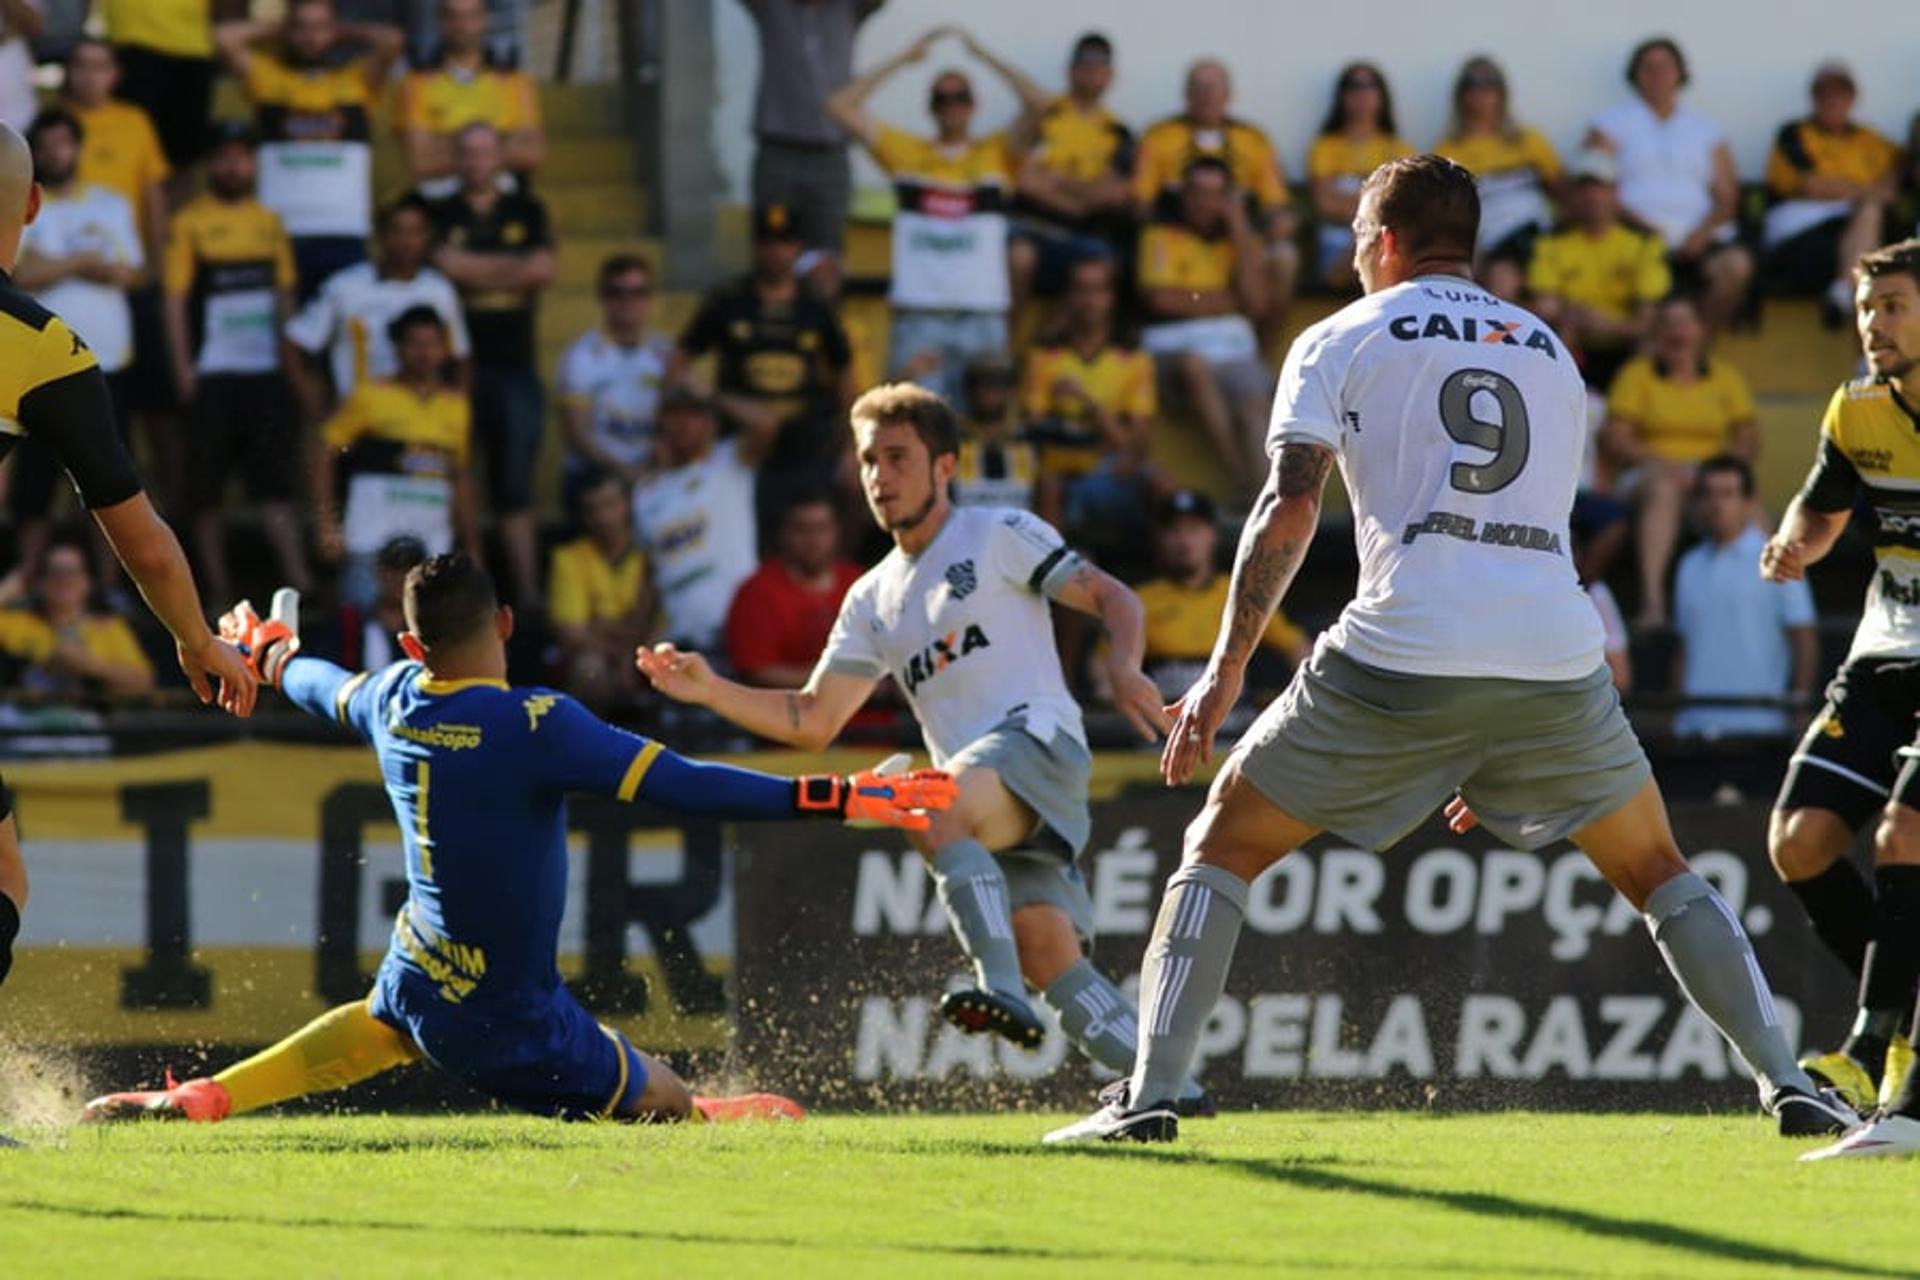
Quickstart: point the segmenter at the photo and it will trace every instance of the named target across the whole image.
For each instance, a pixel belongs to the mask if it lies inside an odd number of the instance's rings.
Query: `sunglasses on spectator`
[[[635,284],[631,285],[610,285],[602,291],[602,296],[611,299],[629,299],[650,297],[653,291],[651,286],[646,284]]]
[[[931,102],[934,108],[953,105],[972,105],[973,97],[970,90],[937,90],[931,94]]]
[[[1111,65],[1112,58],[1108,54],[1097,52],[1085,52],[1076,56],[1073,60],[1073,65],[1087,67],[1106,67]]]
[[[1344,82],[1341,87],[1342,91],[1369,90],[1380,90],[1382,86],[1379,80],[1371,78],[1356,78]]]
[[[1465,77],[1462,83],[1465,88],[1503,88],[1503,83],[1499,78],[1484,74]]]

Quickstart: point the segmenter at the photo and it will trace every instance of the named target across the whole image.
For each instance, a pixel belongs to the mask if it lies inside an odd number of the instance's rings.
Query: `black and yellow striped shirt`
[[[1821,440],[1816,464],[1800,496],[1805,508],[1824,513],[1851,512],[1862,497],[1871,509],[1876,570],[1848,660],[1869,657],[1920,657],[1920,411],[1905,401],[1890,382],[1868,377],[1847,382],[1835,392],[1821,424]]]
[[[69,474],[84,504],[90,508],[111,507],[137,494],[141,487],[114,423],[105,381],[92,351],[66,323],[15,286],[5,272],[0,272],[0,459],[4,459],[19,438],[30,436],[44,444]]]

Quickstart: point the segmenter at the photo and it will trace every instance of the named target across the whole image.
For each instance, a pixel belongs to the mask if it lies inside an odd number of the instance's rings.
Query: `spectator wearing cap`
[[[901,53],[837,89],[828,99],[828,113],[862,143],[892,180],[898,205],[892,231],[890,374],[910,378],[951,399],[957,399],[966,362],[974,353],[1007,349],[1010,299],[1007,210],[1016,180],[1018,152],[1030,138],[1034,121],[1048,106],[1048,96],[1038,85],[955,27],[939,27],[923,35]],[[931,84],[929,106],[936,128],[933,137],[912,134],[876,119],[864,105],[872,93],[901,69],[924,59],[938,39],[950,35],[1005,80],[1021,104],[1021,113],[1009,130],[978,137],[972,131],[975,104],[971,81],[959,69],[942,69]]]
[[[1103,103],[1113,77],[1113,48],[1106,36],[1091,31],[1075,41],[1068,65],[1066,92],[1052,100],[1036,121],[1034,142],[1021,161],[1017,179],[1014,234],[1009,246],[1013,310],[1017,314],[1030,296],[1055,296],[1066,287],[1069,270],[1078,259],[1094,255],[1114,256],[1129,231],[1134,135]]]
[[[720,644],[728,611],[739,585],[757,569],[756,471],[772,438],[750,423],[723,441],[714,405],[684,387],[666,395],[660,409],[655,444],[656,470],[633,494],[633,514],[638,543],[647,556],[652,587],[660,603],[660,635],[685,647],[710,650]]]
[[[449,349],[448,326],[431,307],[417,304],[391,321],[387,338],[398,356],[395,377],[362,379],[322,428],[314,450],[311,477],[316,538],[322,557],[331,562],[346,559],[341,595],[354,604],[367,605],[374,595],[373,562],[378,550],[396,535],[414,536],[435,556],[458,547],[478,559],[481,549],[469,466],[471,411],[466,395],[445,380]]]
[[[1769,276],[1793,289],[1811,293],[1824,287],[1829,321],[1851,318],[1854,299],[1853,263],[1864,253],[1884,242],[1890,208],[1896,194],[1900,151],[1888,138],[1852,118],[1858,89],[1847,65],[1831,60],[1817,67],[1811,85],[1812,110],[1808,116],[1784,124],[1776,134],[1767,165],[1767,185],[1773,202],[1764,220],[1762,238]]]
[[[301,303],[312,297],[327,276],[365,260],[372,212],[372,115],[404,40],[397,26],[339,22],[332,0],[290,0],[280,21],[225,21],[214,28],[215,49],[252,104],[260,138],[260,190],[262,202],[279,215],[293,242]],[[343,57],[340,50],[361,47],[367,52]]]
[[[1679,560],[1674,587],[1674,622],[1678,645],[1674,658],[1675,688],[1685,697],[1780,699],[1785,695],[1804,705],[1814,690],[1819,655],[1812,595],[1805,581],[1770,582],[1753,572],[1767,537],[1753,518],[1754,481],[1751,468],[1740,458],[1722,454],[1700,464],[1694,483],[1696,518],[1704,537]],[[1674,732],[1683,736],[1784,735],[1790,730],[1788,714],[1778,706],[1687,706],[1675,717]]]
[[[191,181],[190,170],[208,151],[207,125],[212,115],[212,95],[217,66],[212,35],[212,6],[208,0],[103,0],[100,7],[108,40],[112,43],[121,71],[117,95],[144,110],[153,122],[173,173],[175,203],[185,200]]]
[[[1273,375],[1264,363],[1256,326],[1267,313],[1269,280],[1260,243],[1242,201],[1236,198],[1229,166],[1218,157],[1202,156],[1188,167],[1174,213],[1152,223],[1141,233],[1136,278],[1146,319],[1141,343],[1190,404],[1228,477],[1248,495],[1267,471],[1264,443]]]
[[[647,559],[635,537],[629,487],[617,472],[592,470],[579,479],[571,508],[580,536],[552,551],[548,579],[548,616],[560,654],[563,688],[593,706],[631,699],[639,684],[633,658],[635,648],[650,638],[657,606],[648,580]]]
[[[564,477],[569,494],[592,472],[611,472],[629,486],[641,481],[651,464],[652,441],[659,398],[673,359],[673,339],[650,328],[654,272],[650,260],[635,254],[616,254],[603,260],[596,276],[602,323],[576,340],[561,357],[556,380],[568,450]]]
[[[1202,157],[1219,161],[1225,168],[1228,190],[1236,203],[1245,203],[1248,222],[1263,250],[1246,268],[1263,271],[1263,301],[1257,319],[1268,336],[1278,338],[1297,285],[1300,258],[1294,240],[1296,228],[1286,176],[1277,149],[1262,129],[1229,113],[1233,89],[1228,69],[1219,59],[1203,58],[1190,65],[1185,83],[1183,112],[1152,125],[1141,138],[1133,178],[1135,205],[1141,218],[1176,221],[1193,164]]]
[[[1620,368],[1648,336],[1655,305],[1670,292],[1672,282],[1664,246],[1656,235],[1627,225],[1620,215],[1616,163],[1611,153],[1592,148],[1581,153],[1572,168],[1566,203],[1567,218],[1560,228],[1535,242],[1526,285],[1536,312],[1550,322],[1577,359],[1588,386],[1603,394]]]
[[[545,423],[544,389],[536,365],[536,318],[539,295],[555,283],[556,259],[546,205],[524,189],[502,190],[503,139],[492,125],[477,122],[462,129],[454,140],[460,191],[427,206],[440,243],[430,261],[460,292],[472,349],[473,433],[486,451],[491,503],[506,556],[514,600],[526,608],[540,602],[532,483]]]
[[[1101,254],[1080,259],[1071,267],[1057,334],[1028,352],[1019,400],[1031,436],[1042,446],[1040,515],[1098,547],[1122,541],[1139,546],[1147,527],[1151,488],[1158,482],[1149,462],[1152,423],[1158,410],[1153,358],[1116,332],[1117,272],[1113,259]]]
[[[487,44],[489,18],[486,0],[441,0],[438,11],[440,43],[428,59],[405,75],[397,95],[394,123],[403,145],[408,171],[423,194],[438,197],[454,193],[463,183],[458,145],[461,132],[473,124],[485,124],[498,134],[502,171],[524,178],[545,162],[546,144],[537,89],[531,76]]]
[[[1015,392],[1016,375],[1012,359],[1004,352],[987,352],[972,357],[963,376],[964,406],[958,414],[961,442],[953,485],[955,504],[1038,510],[1039,453],[1019,422]]]
[[[16,663],[15,687],[48,700],[137,696],[153,690],[155,670],[124,618],[94,610],[87,554],[78,543],[58,542],[49,548],[34,580],[34,596],[28,608],[0,610],[0,651]]]
[[[823,297],[837,296],[851,185],[846,133],[825,109],[829,93],[852,79],[852,49],[858,29],[884,0],[743,0],[758,29],[760,55],[753,114],[756,149],[750,185],[755,206],[780,205],[792,210],[803,249],[799,267]]]
[[[1344,293],[1358,284],[1353,265],[1354,242],[1351,224],[1357,213],[1362,184],[1378,165],[1413,152],[1413,148],[1398,135],[1391,91],[1383,72],[1372,62],[1351,62],[1337,76],[1329,110],[1307,156],[1307,171],[1317,228],[1319,276],[1329,286]]]
[[[783,485],[838,484],[847,454],[846,410],[852,401],[851,349],[832,307],[801,286],[794,270],[802,245],[791,209],[773,204],[755,211],[751,268],[746,276],[709,294],[681,333],[668,376],[673,385],[687,380],[692,361],[713,354],[712,386],[714,403],[730,428],[753,440],[754,463],[766,472],[763,500],[777,507]]]
[[[1143,668],[1169,702],[1180,699],[1204,669],[1214,644],[1227,597],[1230,578],[1218,567],[1219,531],[1215,506],[1203,493],[1182,489],[1167,495],[1156,512],[1153,545],[1158,575],[1136,588],[1146,614],[1145,656]],[[1283,688],[1290,668],[1306,660],[1310,649],[1306,635],[1278,610],[1262,635],[1259,655],[1249,669],[1248,692]]]
[[[285,584],[304,590],[312,584],[294,509],[300,454],[296,417],[284,375],[278,337],[290,312],[295,276],[291,246],[278,217],[255,197],[257,166],[253,133],[243,122],[218,123],[207,167],[208,190],[178,210],[171,222],[161,275],[166,336],[188,438],[186,497],[207,596],[216,600],[234,599],[225,550],[224,496],[231,467],[238,463]]]
[[[1724,328],[1742,304],[1754,270],[1753,256],[1737,238],[1738,177],[1727,137],[1718,124],[1681,103],[1681,93],[1690,80],[1688,64],[1677,43],[1665,36],[1644,40],[1631,52],[1625,73],[1633,96],[1593,119],[1586,143],[1613,152],[1619,164],[1620,200],[1629,222],[1660,235],[1679,283],[1700,295],[1702,316],[1710,332]]]
[[[838,555],[843,533],[833,494],[827,489],[798,493],[778,514],[772,554],[736,591],[726,620],[725,647],[728,660],[741,681],[766,687],[797,688],[805,685],[824,649],[846,592],[863,574],[861,566]]]
[[[1475,175],[1481,202],[1476,272],[1484,286],[1501,298],[1516,299],[1522,290],[1535,240],[1553,225],[1552,201],[1561,191],[1561,164],[1554,147],[1541,132],[1517,121],[1512,113],[1508,81],[1502,67],[1488,56],[1473,56],[1463,63],[1453,85],[1451,116],[1445,133],[1433,150],[1461,165]]]

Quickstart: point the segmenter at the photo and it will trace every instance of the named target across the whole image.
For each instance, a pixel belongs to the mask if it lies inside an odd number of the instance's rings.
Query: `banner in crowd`
[[[1483,833],[1455,836],[1436,820],[1383,856],[1321,838],[1254,884],[1234,969],[1201,1039],[1202,1080],[1225,1104],[1637,1107],[1751,1106],[1753,1095],[1742,1065],[1678,992],[1640,919],[1570,844],[1532,854],[1503,849]],[[969,978],[921,859],[884,835],[801,826],[743,831],[736,871],[738,1020],[735,1062],[758,1086],[788,1091],[814,1104],[873,1106],[1085,1105],[1100,1080],[1056,1032],[1034,1053],[957,1031],[938,1017],[938,995]],[[1696,869],[1717,886],[1752,933],[1790,1039],[1837,1040],[1852,1009],[1852,980],[1821,949],[1764,857],[1765,803],[1675,805],[1675,832]],[[1137,788],[1094,806],[1094,838],[1085,867],[1097,915],[1096,961],[1132,991],[1163,883],[1178,862],[1179,839],[1202,794]]]

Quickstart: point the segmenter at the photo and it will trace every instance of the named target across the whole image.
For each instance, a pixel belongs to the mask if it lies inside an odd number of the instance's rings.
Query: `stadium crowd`
[[[1754,396],[1712,344],[1777,293],[1819,297],[1832,324],[1850,322],[1853,258],[1915,225],[1920,138],[1899,145],[1852,118],[1859,86],[1840,62],[1814,68],[1808,103],[1778,128],[1758,196],[1740,182],[1722,126],[1686,105],[1687,55],[1666,37],[1630,50],[1621,100],[1596,111],[1578,154],[1563,158],[1526,119],[1493,58],[1465,61],[1441,127],[1407,127],[1381,68],[1361,61],[1333,70],[1327,112],[1301,166],[1290,171],[1265,130],[1233,113],[1233,84],[1221,61],[1196,59],[1168,116],[1136,130],[1104,105],[1120,52],[1097,32],[1071,44],[1060,89],[1041,85],[958,27],[939,27],[865,69],[854,66],[854,37],[879,0],[744,0],[761,33],[750,264],[739,279],[716,283],[677,333],[654,322],[659,265],[634,252],[607,256],[594,275],[602,321],[568,345],[549,384],[539,366],[535,318],[565,250],[539,192],[548,150],[537,84],[490,24],[486,0],[440,0],[427,34],[355,19],[381,5],[285,0],[271,20],[211,20],[206,0],[103,0],[101,32],[70,43],[56,93],[31,84],[42,0],[0,0],[0,117],[27,134],[47,201],[25,242],[17,277],[95,349],[158,502],[186,530],[210,601],[289,582],[336,606],[317,641],[348,665],[393,657],[400,577],[424,555],[461,545],[495,567],[521,617],[515,674],[560,684],[604,710],[635,712],[650,698],[629,657],[636,643],[663,638],[709,652],[749,683],[802,683],[848,588],[877,550],[847,442],[846,411],[857,391],[886,377],[912,378],[951,397],[963,412],[960,501],[1030,507],[1137,587],[1147,606],[1149,671],[1171,698],[1210,648],[1225,592],[1223,541],[1258,486],[1275,361],[1299,293],[1353,294],[1351,219],[1365,174],[1426,144],[1474,172],[1482,189],[1481,286],[1534,308],[1577,354],[1592,394],[1590,465],[1574,518],[1578,564],[1609,627],[1617,680],[1713,699],[1811,697],[1820,671],[1807,588],[1760,582]],[[76,536],[50,456],[26,440],[6,482],[15,558],[0,587],[0,676],[30,702],[148,697],[157,679],[112,555]],[[854,144],[887,172],[895,199],[885,341],[851,315],[846,244]],[[982,128],[967,72],[926,75],[927,121],[879,119],[869,99],[940,49],[966,52],[1013,90],[1018,118]],[[1155,424],[1172,417],[1196,431],[1228,480],[1216,494],[1180,488],[1154,456]],[[1788,732],[1783,708],[1698,705],[1675,727],[1706,735]],[[542,519],[533,484],[544,438],[559,433],[565,519]],[[1281,685],[1309,638],[1284,617],[1272,629],[1262,692]],[[1672,673],[1629,670],[1629,637],[1667,636]],[[405,160],[403,189],[375,191],[374,146],[389,134]],[[1091,672],[1099,637],[1062,625],[1070,671]],[[251,115],[215,119],[213,86],[222,73],[237,83]],[[251,553],[229,567],[241,510]]]

